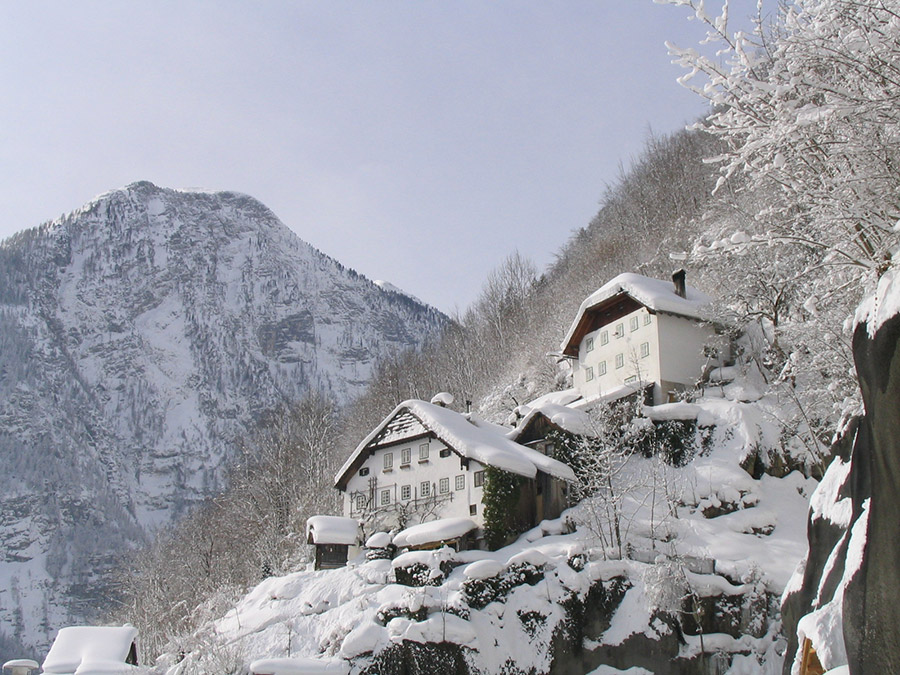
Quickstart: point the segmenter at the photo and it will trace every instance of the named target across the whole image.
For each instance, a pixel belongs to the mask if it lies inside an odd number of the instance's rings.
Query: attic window
[[[594,347],[594,338],[588,338],[586,339],[585,348],[585,352],[589,352],[593,351]]]
[[[634,331],[638,330],[639,326],[639,317],[637,316],[632,316],[630,319],[630,331]]]
[[[359,470],[359,475],[362,476],[366,476],[368,475],[370,471],[369,467],[364,467]]]
[[[650,325],[651,321],[651,317],[650,313],[646,313],[643,317],[643,324],[646,325]]]
[[[439,454],[441,458],[449,457],[451,453],[450,449],[446,448],[442,449],[441,449]]]

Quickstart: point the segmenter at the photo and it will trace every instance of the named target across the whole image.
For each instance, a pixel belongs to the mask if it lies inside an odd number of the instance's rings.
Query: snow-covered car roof
[[[370,444],[393,418],[404,411],[408,411],[421,423],[423,427],[463,457],[522,476],[533,478],[539,471],[564,480],[572,481],[576,478],[571,468],[559,461],[516,443],[506,437],[507,429],[421,400],[407,400],[396,407],[357,447],[335,476],[335,484],[340,486],[344,478]]]

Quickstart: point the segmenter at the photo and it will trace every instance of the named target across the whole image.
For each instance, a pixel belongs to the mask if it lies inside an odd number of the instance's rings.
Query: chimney
[[[675,294],[682,298],[686,298],[686,281],[685,283],[686,271],[682,268],[672,273],[672,278],[674,286],[674,290]]]

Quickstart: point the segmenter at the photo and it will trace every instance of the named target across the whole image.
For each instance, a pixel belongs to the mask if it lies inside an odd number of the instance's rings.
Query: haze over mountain
[[[387,286],[376,285],[300,240],[261,203],[243,194],[176,191],[141,182],[100,196],[72,214],[0,242],[0,467],[6,480],[0,499],[0,635],[42,647],[63,624],[86,619],[102,604],[104,575],[118,555],[219,487],[232,444],[263,411],[300,397],[308,389],[320,387],[342,402],[362,391],[379,356],[419,345],[448,321],[444,315]]]

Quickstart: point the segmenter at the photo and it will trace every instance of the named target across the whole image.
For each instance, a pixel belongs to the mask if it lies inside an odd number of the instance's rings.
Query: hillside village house
[[[538,451],[513,442],[506,436],[511,430],[444,407],[450,395],[440,395],[431,402],[409,400],[398,405],[354,451],[336,476],[335,487],[343,493],[344,517],[365,521],[367,532],[403,528],[438,519],[469,519],[476,542],[480,537],[484,522],[483,496],[486,467],[492,466],[528,479],[518,503],[520,519],[533,525],[543,519],[558,517],[567,505],[565,483],[574,479],[574,474],[568,466]]]
[[[616,398],[646,387],[648,402],[656,405],[672,401],[679,391],[693,387],[706,369],[722,366],[729,355],[728,343],[716,333],[716,326],[704,316],[711,299],[707,295],[686,285],[684,269],[675,272],[671,283],[631,273],[618,275],[585,299],[560,347],[563,356],[573,361],[573,385],[586,401]]]
[[[580,436],[592,434],[588,411],[593,402],[620,398],[643,391],[649,404],[664,404],[683,390],[694,386],[706,369],[721,367],[729,356],[728,345],[704,315],[711,298],[685,284],[685,272],[679,269],[670,283],[636,274],[620,274],[584,300],[561,346],[562,355],[573,361],[573,390],[551,393],[516,410],[520,417],[514,429],[503,427],[448,409],[453,397],[441,393],[429,403],[415,399],[401,403],[358,445],[335,477],[335,487],[343,493],[343,529],[317,523],[310,531],[310,542],[333,547],[322,554],[336,557],[331,563],[342,564],[346,551],[345,534],[362,522],[364,534],[402,530],[393,539],[394,546],[429,546],[452,540],[455,545],[480,544],[484,526],[484,488],[486,467],[494,467],[526,478],[512,519],[528,526],[559,516],[567,505],[567,482],[575,479],[572,468],[553,458],[554,448],[547,435],[554,430]]]

